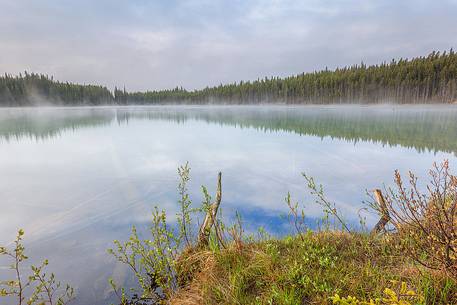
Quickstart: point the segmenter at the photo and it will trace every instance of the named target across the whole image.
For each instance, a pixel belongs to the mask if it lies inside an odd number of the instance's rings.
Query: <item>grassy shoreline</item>
[[[457,284],[443,273],[431,271],[404,255],[399,241],[395,235],[379,236],[362,233],[345,233],[337,231],[309,232],[302,236],[290,236],[280,239],[271,239],[242,244],[241,248],[234,243],[219,251],[211,251],[203,249],[184,252],[178,261],[178,277],[181,287],[168,301],[172,304],[333,304],[369,304],[370,300],[377,304],[457,304]],[[416,295],[406,296],[401,290],[402,283],[406,283],[407,291],[412,291]],[[346,298],[352,296],[360,301],[337,301],[336,295]],[[398,302],[390,299],[387,288],[398,296]]]

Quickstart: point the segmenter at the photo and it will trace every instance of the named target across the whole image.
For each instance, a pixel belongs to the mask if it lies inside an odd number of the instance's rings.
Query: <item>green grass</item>
[[[408,289],[416,292],[418,297],[404,298],[407,304],[457,304],[457,284],[444,274],[434,273],[417,265],[403,254],[394,236],[375,237],[367,234],[332,232],[310,232],[306,235],[246,243],[241,247],[233,245],[219,251],[195,250],[184,252],[179,261],[178,275],[182,287],[172,299],[173,304],[332,304],[331,298],[337,294],[342,297],[353,296],[360,300],[367,300],[386,297],[385,289],[390,288],[398,293],[402,282],[406,283]],[[386,301],[379,304],[398,304]],[[364,304],[362,303],[338,303],[342,304]]]

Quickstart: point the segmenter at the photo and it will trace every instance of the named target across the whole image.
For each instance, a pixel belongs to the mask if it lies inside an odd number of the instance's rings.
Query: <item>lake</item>
[[[202,201],[201,185],[205,185],[214,194],[217,173],[221,170],[223,192],[221,209],[225,218],[230,223],[237,210],[241,213],[246,233],[254,233],[260,225],[276,236],[289,233],[292,229],[281,215],[287,212],[284,199],[289,191],[294,199],[306,204],[306,212],[310,226],[322,215],[321,209],[314,204],[301,173],[305,172],[323,185],[328,198],[336,203],[350,224],[357,226],[359,212],[368,198],[366,190],[392,185],[394,169],[399,169],[404,175],[410,169],[427,182],[427,172],[433,163],[449,159],[451,167],[457,167],[457,107],[440,105],[428,106],[382,106],[181,106],[0,109],[0,245],[9,245],[19,228],[25,229],[26,249],[33,263],[47,257],[50,262],[49,269],[55,272],[58,278],[76,288],[78,295],[73,304],[106,304],[112,298],[107,280],[110,276],[122,283],[129,283],[131,277],[124,266],[117,264],[106,252],[114,239],[124,240],[128,238],[131,226],[135,225],[141,230],[147,228],[151,211],[155,205],[168,211],[172,223],[177,209],[177,167],[188,162],[191,168],[190,194],[195,206]],[[376,215],[364,213],[369,226],[376,222]],[[8,271],[4,268],[0,270],[0,280]]]

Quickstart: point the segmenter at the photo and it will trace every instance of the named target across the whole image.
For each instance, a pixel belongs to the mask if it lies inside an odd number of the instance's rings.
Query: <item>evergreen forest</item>
[[[411,59],[401,59],[368,66],[363,63],[333,70],[327,69],[310,73],[305,73],[284,78],[275,77],[246,81],[189,91],[181,87],[172,89],[141,92],[130,92],[116,88],[112,91],[106,87],[98,85],[85,85],[56,81],[50,76],[26,72],[18,75],[3,74],[0,78],[0,106],[30,106],[47,104],[58,105],[134,105],[173,104],[254,104],[268,103],[289,104],[304,104],[359,103],[368,104],[391,103],[412,104],[435,103],[457,103],[457,54],[452,50],[439,53],[435,51],[428,55]]]

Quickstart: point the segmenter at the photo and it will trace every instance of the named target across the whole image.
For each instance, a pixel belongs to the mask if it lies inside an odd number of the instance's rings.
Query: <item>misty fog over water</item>
[[[128,282],[130,277],[125,266],[118,265],[106,252],[114,239],[125,240],[129,235],[131,226],[135,225],[141,230],[147,227],[151,210],[156,205],[168,211],[171,222],[177,210],[177,167],[189,161],[191,172],[190,192],[195,206],[203,199],[199,188],[203,185],[214,191],[217,172],[222,171],[223,198],[221,207],[225,218],[230,221],[237,210],[242,214],[246,231],[251,232],[260,225],[273,234],[281,235],[291,231],[286,221],[278,216],[288,211],[283,199],[289,190],[294,199],[308,204],[307,213],[310,225],[322,215],[319,207],[313,205],[301,173],[306,172],[324,186],[328,198],[335,202],[350,223],[357,224],[359,211],[367,197],[364,191],[392,184],[394,170],[399,169],[404,175],[410,169],[424,179],[433,162],[448,159],[452,168],[457,168],[457,107],[453,106],[309,106],[297,107],[275,106],[184,106],[53,108],[0,108],[0,244],[6,244],[13,240],[19,227],[25,230],[26,249],[33,259],[49,258],[51,268],[63,282],[68,282],[77,289],[78,296],[74,304],[105,304],[110,295],[107,279],[112,276],[120,282]],[[375,215],[366,214],[368,225],[377,220]]]

